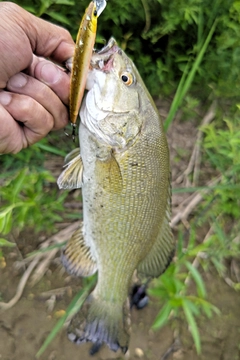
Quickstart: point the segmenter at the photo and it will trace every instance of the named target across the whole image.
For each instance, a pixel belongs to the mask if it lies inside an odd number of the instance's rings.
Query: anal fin
[[[83,166],[79,148],[78,148],[76,149],[75,149],[71,152],[65,157],[65,162],[64,169],[60,175],[57,181],[57,183],[60,189],[76,189],[81,187],[82,183]]]
[[[63,264],[68,272],[73,275],[79,276],[86,277],[93,275],[97,270],[97,264],[93,259],[91,253],[90,248],[86,245],[83,237],[82,228],[78,228],[73,234],[71,238],[68,242],[66,246],[63,250],[61,259]]]

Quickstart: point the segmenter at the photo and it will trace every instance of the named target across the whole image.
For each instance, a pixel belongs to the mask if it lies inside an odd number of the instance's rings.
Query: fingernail
[[[43,65],[40,72],[41,79],[40,79],[48,85],[52,85],[59,81],[59,80],[61,76],[61,70],[57,68],[54,64],[48,63],[47,63]]]
[[[27,80],[26,76],[20,73],[19,73],[15,75],[10,78],[7,85],[8,86],[12,88],[21,88],[25,86],[27,82]]]
[[[0,93],[0,104],[4,105],[4,106],[8,105],[11,101],[12,97],[12,95],[6,92],[2,91]]]

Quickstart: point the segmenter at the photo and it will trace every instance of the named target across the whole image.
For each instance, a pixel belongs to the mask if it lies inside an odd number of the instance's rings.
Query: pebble
[[[144,353],[142,349],[140,348],[136,348],[135,351],[135,355],[140,358],[142,358],[144,355]]]
[[[61,318],[64,314],[65,316],[66,311],[64,310],[59,310],[55,312],[54,315],[55,318]]]

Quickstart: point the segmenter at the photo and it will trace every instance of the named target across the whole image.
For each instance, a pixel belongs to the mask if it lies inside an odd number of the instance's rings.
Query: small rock
[[[183,350],[181,349],[177,350],[177,351],[173,353],[173,359],[176,360],[183,360],[184,358]]]
[[[54,317],[57,318],[61,318],[64,314],[65,316],[66,311],[64,310],[59,310],[55,312]]]
[[[144,353],[142,349],[140,348],[136,348],[135,351],[135,355],[140,358],[142,358],[144,355]]]
[[[6,262],[4,257],[0,257],[0,269],[4,269],[6,266]]]

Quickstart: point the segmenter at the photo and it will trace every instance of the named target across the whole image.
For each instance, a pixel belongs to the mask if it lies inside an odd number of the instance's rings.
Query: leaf
[[[161,328],[167,321],[171,311],[173,309],[170,303],[171,302],[167,302],[162,308],[158,314],[152,326],[152,328],[156,330],[157,329]]]
[[[12,187],[13,197],[14,199],[17,196],[22,189],[26,180],[28,169],[29,168],[25,168],[19,172],[17,176],[14,180],[14,186]]]
[[[58,13],[57,13],[53,11],[48,11],[47,14],[49,16],[55,20],[56,20],[61,23],[68,24],[66,25],[71,25],[71,23],[65,15]]]
[[[9,240],[3,239],[5,238],[0,238],[0,247],[12,247],[16,246],[16,244],[8,241]]]
[[[166,132],[168,128],[172,122],[175,115],[178,109],[182,102],[182,101],[190,87],[194,79],[196,73],[199,67],[211,39],[216,28],[217,22],[216,20],[215,20],[204,43],[193,64],[192,65],[190,72],[189,69],[190,65],[189,62],[186,66],[178,87],[172,103],[166,120],[164,123],[164,128]]]
[[[185,299],[183,299],[182,306],[187,320],[189,327],[190,325],[190,329],[196,348],[197,354],[200,354],[201,350],[201,346],[200,337],[197,325],[191,310],[190,309],[189,305],[189,301]]]
[[[12,227],[13,220],[12,217],[12,212],[10,212],[6,215],[5,220],[4,228],[2,232],[5,235],[9,233],[11,231]]]
[[[42,150],[58,155],[66,157],[65,156],[65,152],[53,146],[47,145],[40,142],[38,143],[36,143],[35,146]]]
[[[197,288],[198,295],[203,298],[207,297],[206,296],[206,291],[204,283],[201,276],[199,272],[191,263],[187,261],[185,264],[189,271],[196,284]]]

